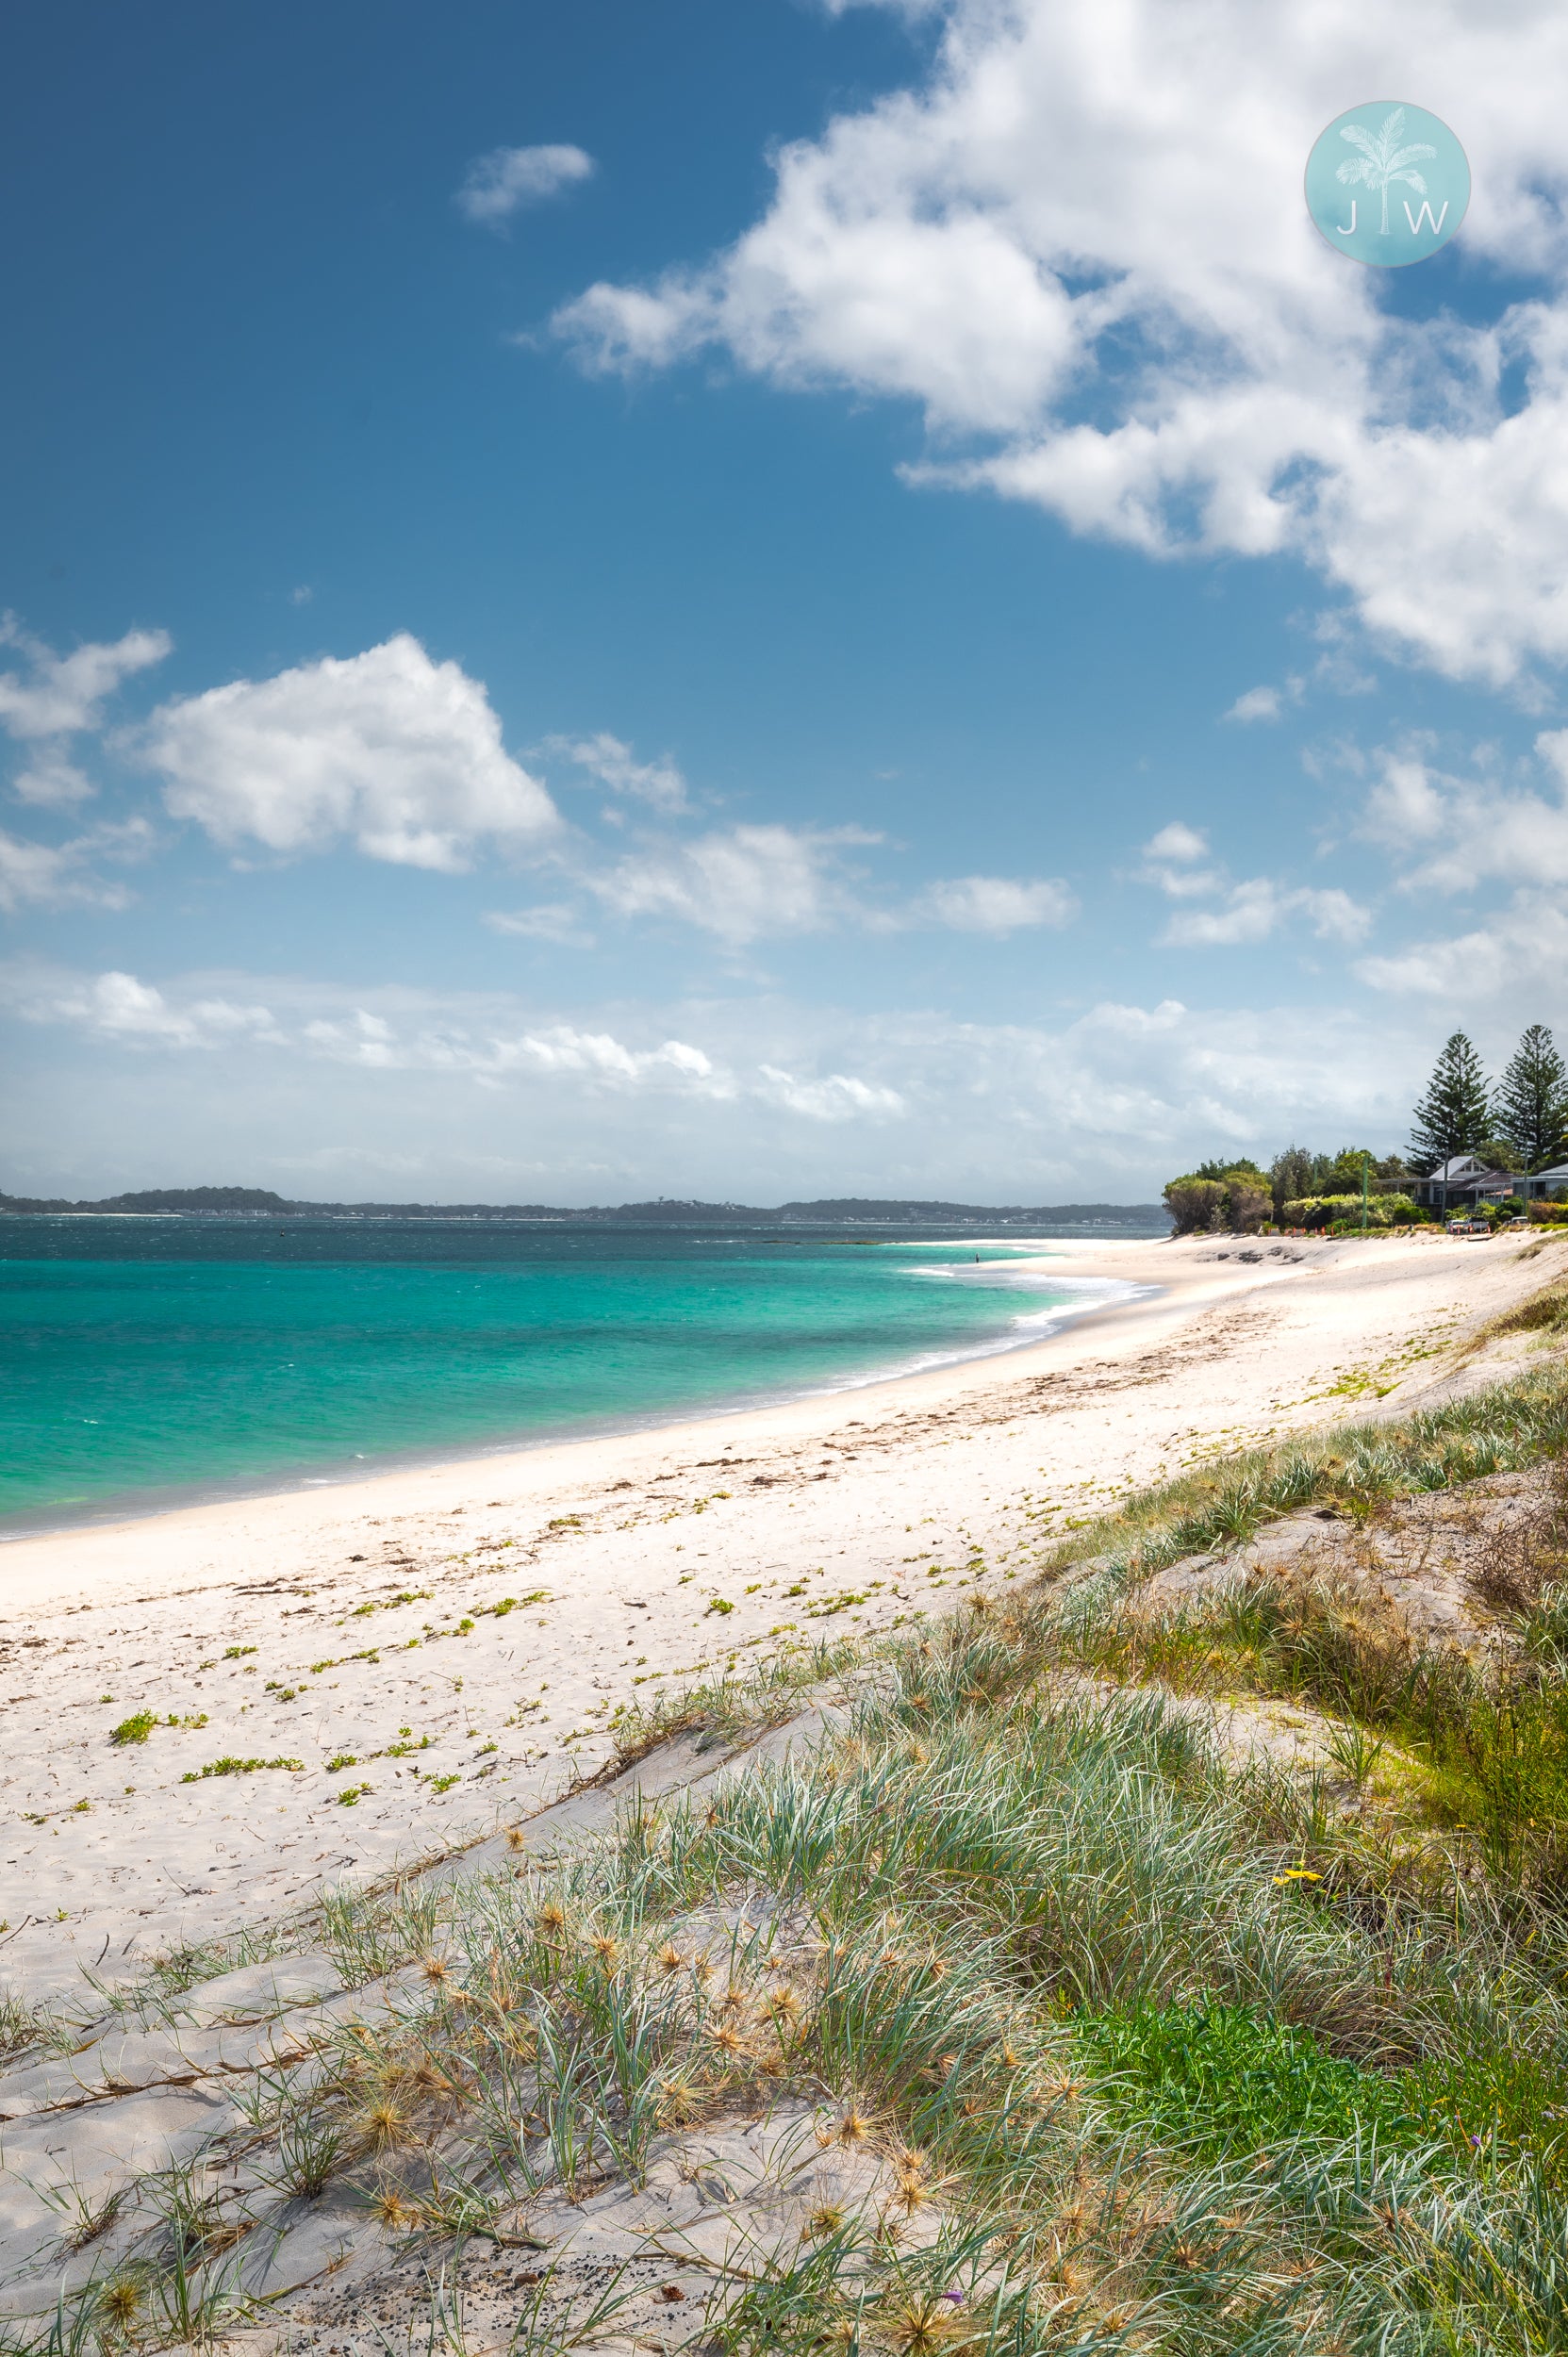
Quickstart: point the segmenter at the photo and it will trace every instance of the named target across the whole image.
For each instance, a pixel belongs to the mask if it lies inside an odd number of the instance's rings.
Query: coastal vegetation
[[[1245,1234],[1282,1228],[1321,1228],[1345,1221],[1361,1226],[1364,1172],[1367,1225],[1379,1228],[1416,1223],[1428,1217],[1405,1190],[1417,1177],[1396,1155],[1377,1160],[1368,1148],[1343,1148],[1331,1156],[1292,1146],[1277,1156],[1267,1172],[1246,1157],[1228,1164],[1216,1160],[1167,1183],[1164,1197],[1178,1234],[1203,1232]]]
[[[1547,1028],[1532,1025],[1495,1085],[1488,1081],[1477,1052],[1462,1031],[1452,1034],[1441,1052],[1427,1088],[1413,1110],[1409,1160],[1397,1151],[1378,1157],[1370,1146],[1345,1147],[1330,1156],[1292,1144],[1276,1156],[1266,1171],[1247,1156],[1213,1159],[1165,1184],[1164,1198],[1178,1234],[1207,1232],[1247,1234],[1274,1228],[1346,1230],[1411,1226],[1438,1216],[1413,1199],[1409,1189],[1457,1156],[1473,1155],[1492,1172],[1527,1178],[1568,1162],[1568,1069]],[[1529,1191],[1510,1196],[1499,1194],[1506,1215],[1526,1214]],[[1560,1202],[1568,1189],[1553,1190]]]
[[[1323,1430],[1196,1466],[1041,1548],[1029,1577],[985,1580],[958,1612],[822,1652],[802,1649],[619,1722],[622,1780],[464,1860],[336,1894],[305,1916],[167,1959],[136,1987],[102,1990],[100,2025],[6,2015],[28,2087],[67,2053],[77,2089],[126,2030],[201,2020],[204,1985],[272,1957],[359,1997],[279,2018],[247,2077],[222,2032],[236,2120],[171,2167],[61,2200],[54,2256],[5,2345],[38,2357],[104,2357],[244,2337],[302,2351],[692,2348],[719,2357],[1157,2352],[1159,2357],[1547,2357],[1568,2335],[1568,1364],[1562,1244],[1543,1238],[1543,1285],[1500,1326],[1526,1356],[1498,1381],[1426,1411]],[[1454,1619],[1438,1625],[1346,1563],[1443,1511],[1464,1537]],[[320,2271],[335,2223],[352,2269]]]

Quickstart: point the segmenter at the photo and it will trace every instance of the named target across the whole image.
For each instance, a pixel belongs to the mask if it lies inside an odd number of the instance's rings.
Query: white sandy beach
[[[957,1588],[1027,1575],[1043,1542],[1128,1488],[1278,1430],[1402,1407],[1452,1384],[1462,1338],[1568,1260],[1568,1238],[1527,1259],[1512,1238],[1475,1244],[1430,1235],[1248,1249],[1224,1240],[1043,1245],[1053,1272],[1158,1288],[1014,1353],[849,1392],[635,1435],[553,1445],[10,1542],[0,1551],[0,1706],[5,1709],[0,1981],[32,1994],[71,1986],[83,1968],[124,1973],[160,1950],[300,1903],[325,1881],[371,1876],[526,1811],[608,1755],[604,1722],[616,1706],[768,1644],[874,1627],[949,1602]],[[114,1746],[109,1731],[140,1710],[161,1721],[143,1742]],[[304,1763],[203,1778],[198,1772],[224,1757]]]

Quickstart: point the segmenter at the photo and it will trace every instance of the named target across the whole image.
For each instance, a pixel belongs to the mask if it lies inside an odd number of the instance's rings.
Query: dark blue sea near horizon
[[[721,1218],[654,1224],[336,1216],[0,1215],[0,1535],[119,1518],[207,1498],[358,1477],[391,1466],[646,1426],[854,1385],[1018,1346],[1098,1301],[1136,1290],[1022,1266],[1050,1243],[971,1241],[940,1227],[727,1226]],[[1163,1221],[1049,1229],[1049,1237],[1164,1234]]]

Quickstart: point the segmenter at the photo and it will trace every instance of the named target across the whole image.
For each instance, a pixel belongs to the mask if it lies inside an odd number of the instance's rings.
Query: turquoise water
[[[1114,1288],[1082,1288],[1016,1265],[1022,1247],[780,1233],[436,1221],[108,1219],[0,1219],[0,1526],[17,1532],[304,1481],[352,1478],[395,1463],[619,1428],[845,1385],[1015,1345]]]

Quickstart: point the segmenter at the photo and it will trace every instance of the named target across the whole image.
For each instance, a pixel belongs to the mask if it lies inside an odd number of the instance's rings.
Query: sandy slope
[[[0,1551],[0,1981],[33,1991],[71,1986],[83,1966],[122,1972],[159,1949],[296,1903],[324,1880],[375,1873],[532,1806],[608,1752],[602,1723],[617,1702],[769,1641],[889,1624],[976,1578],[1023,1575],[1042,1541],[1115,1494],[1202,1455],[1369,1406],[1397,1407],[1451,1377],[1458,1337],[1542,1281],[1568,1247],[1524,1261],[1511,1244],[1421,1238],[1313,1246],[1241,1261],[1233,1244],[1127,1243],[1050,1247],[1053,1268],[1161,1288],[1010,1356],[809,1401],[644,1434],[545,1448],[14,1542]],[[139,1745],[113,1746],[109,1730],[142,1708],[166,1721]],[[305,1765],[183,1781],[225,1755]]]

